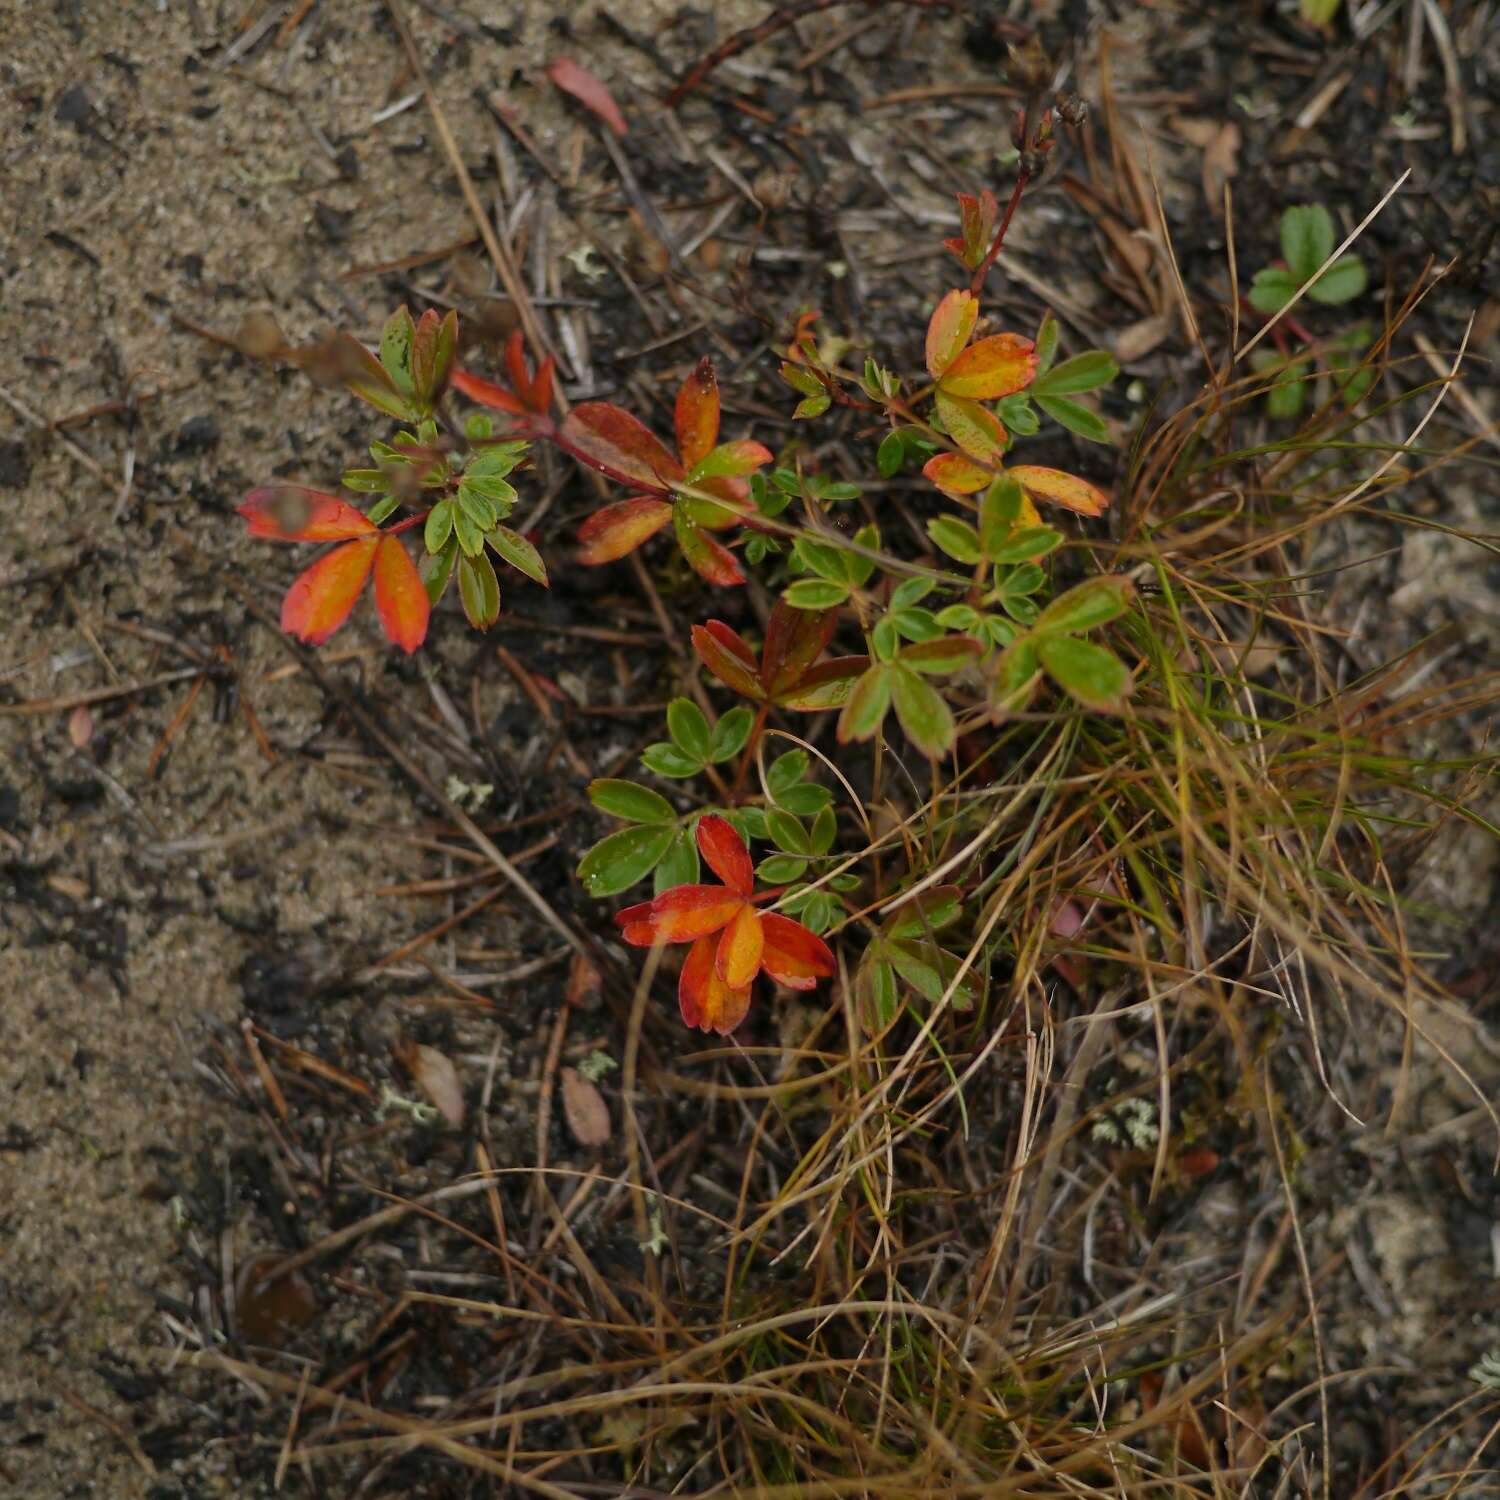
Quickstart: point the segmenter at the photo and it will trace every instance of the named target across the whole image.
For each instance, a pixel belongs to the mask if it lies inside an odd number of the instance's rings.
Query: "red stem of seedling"
[[[1024,190],[1030,179],[1030,174],[1023,166],[1019,172],[994,240],[971,280],[970,293],[975,297],[979,296],[988,273],[1000,253],[1009,227]]]
[[[762,703],[759,708],[739,764],[735,778],[730,791],[730,798],[737,798],[744,783],[750,762],[754,755],[768,715],[770,703]]]

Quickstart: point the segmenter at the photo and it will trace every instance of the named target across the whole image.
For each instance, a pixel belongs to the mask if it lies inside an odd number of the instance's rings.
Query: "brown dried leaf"
[[[580,952],[574,955],[569,974],[566,996],[569,1005],[585,1011],[592,1011],[598,1008],[602,997],[602,973],[588,956]]]
[[[413,1080],[453,1128],[461,1128],[465,1115],[465,1105],[462,1087],[455,1067],[446,1055],[432,1047],[407,1042],[393,1044],[393,1051],[399,1064],[410,1074]]]
[[[80,705],[73,710],[68,719],[67,728],[70,741],[76,749],[81,749],[86,747],[93,735],[94,725],[92,714],[86,705]]]
[[[612,1130],[608,1107],[597,1087],[572,1068],[563,1068],[560,1073],[564,1111],[570,1131],[579,1144],[591,1148],[603,1147],[611,1139]]]

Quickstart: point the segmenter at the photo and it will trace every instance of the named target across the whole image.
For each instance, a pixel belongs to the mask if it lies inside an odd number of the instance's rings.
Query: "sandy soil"
[[[198,1],[0,5],[0,388],[0,600],[0,1318],[0,1491],[28,1497],[236,1494],[211,1448],[194,1456],[191,1481],[171,1474],[173,1427],[141,1345],[162,1343],[161,1302],[183,1319],[183,1260],[209,1270],[245,1252],[258,1207],[231,1159],[260,1140],[260,1123],[224,1103],[213,1070],[227,1054],[244,1067],[238,1024],[359,988],[359,975],[426,920],[373,892],[434,869],[393,832],[414,825],[412,796],[202,560],[228,561],[270,607],[293,564],[244,539],[230,511],[252,481],[273,475],[330,483],[368,428],[353,399],[250,363],[183,327],[230,331],[249,313],[271,312],[298,342],[342,325],[368,337],[391,304],[390,283],[346,272],[457,240],[471,226],[420,102],[396,113],[415,88],[380,4],[322,0],[283,40],[275,29],[296,6]],[[1446,1196],[1412,1185],[1400,1148],[1372,1132],[1353,1141],[1359,1187],[1324,1234],[1369,1232],[1376,1320],[1352,1321],[1341,1354],[1386,1358],[1393,1326],[1405,1361],[1433,1360],[1434,1312],[1458,1277],[1475,1292],[1463,1348],[1442,1355],[1442,1389],[1489,1336],[1493,1179],[1472,1177],[1473,1101],[1434,1084],[1422,1125],[1437,1147],[1464,1143]],[[473,94],[499,88],[562,161],[586,139],[538,70],[562,46],[612,81],[623,100],[657,82],[640,53],[581,20],[571,43],[542,7],[470,2],[473,36],[409,7],[465,158],[482,182],[492,177],[493,128]],[[429,714],[422,672],[390,659],[363,612],[328,659],[356,682],[386,685]],[[1429,894],[1481,917],[1493,900],[1494,846],[1478,846],[1430,874]],[[1427,540],[1397,568],[1407,617],[1424,627],[1453,576]],[[1192,196],[1200,160],[1178,140],[1165,142],[1171,195]],[[675,5],[615,0],[615,19],[648,33]],[[484,720],[518,699],[513,681],[490,660]],[[720,34],[761,17],[762,4],[731,0],[712,8]],[[707,36],[691,22],[662,37],[673,58],[696,56]],[[1496,596],[1466,555],[1456,566],[1482,617]],[[508,918],[493,917],[472,942],[501,950],[516,939]],[[456,631],[436,650],[437,672],[473,660]],[[878,123],[863,122],[854,141],[875,155],[890,145]],[[383,1035],[377,986],[366,1019]]]

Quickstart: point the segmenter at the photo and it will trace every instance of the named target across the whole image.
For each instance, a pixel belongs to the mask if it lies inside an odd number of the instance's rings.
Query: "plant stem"
[[[770,704],[766,702],[760,705],[738,767],[730,792],[731,799],[737,798],[745,781],[749,765],[755,753],[768,716]]]
[[[1030,174],[1025,167],[1021,166],[996,235],[985,257],[975,272],[970,285],[971,296],[979,296],[988,273],[999,254],[1020,199],[1030,179]]]

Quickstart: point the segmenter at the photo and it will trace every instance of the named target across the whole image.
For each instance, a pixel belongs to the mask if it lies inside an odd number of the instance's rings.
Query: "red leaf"
[[[247,521],[250,534],[257,537],[291,541],[321,541],[344,540],[373,533],[377,529],[362,512],[335,496],[298,486],[281,485],[259,488],[250,492],[236,511]]]
[[[295,579],[282,602],[281,629],[310,644],[320,645],[327,641],[346,621],[370,573],[380,541],[379,536],[370,536],[344,545],[325,555]]]
[[[1049,501],[1086,516],[1098,516],[1108,507],[1109,497],[1102,491],[1078,477],[1055,469],[1033,466],[1014,466],[1007,471],[1028,494],[1038,499]]]
[[[743,639],[726,624],[717,620],[711,620],[703,625],[693,625],[691,632],[692,643],[704,665],[728,687],[755,701],[764,701],[765,695],[759,682],[755,657]]]
[[[578,534],[580,543],[579,561],[587,565],[599,565],[623,557],[641,545],[672,520],[671,503],[642,495],[604,507],[589,517],[581,526]]]
[[[730,990],[746,989],[760,971],[764,940],[761,914],[750,905],[742,907],[731,923],[725,928],[717,948],[715,966],[719,976]]]
[[[981,467],[959,454],[941,453],[929,460],[923,468],[924,477],[946,493],[954,495],[967,495],[986,488],[994,476],[992,471]]]
[[[978,317],[979,307],[977,300],[968,291],[954,289],[945,295],[931,317],[926,336],[926,365],[935,380],[948,370],[968,342]]]
[[[564,57],[555,60],[546,67],[546,73],[555,86],[572,95],[602,119],[617,136],[624,137],[628,132],[628,124],[607,87],[590,71],[568,58]]]
[[[563,434],[582,454],[612,471],[648,488],[667,489],[684,478],[684,470],[678,461],[640,421],[620,407],[600,402],[588,402],[575,407],[564,423]]]
[[[375,601],[382,627],[388,639],[410,654],[423,643],[429,624],[430,600],[420,575],[400,539],[387,535],[378,546],[374,566]]]
[[[772,696],[795,683],[825,649],[837,625],[838,610],[821,611],[795,609],[778,599],[768,621],[761,662],[761,678]]]
[[[805,990],[814,988],[818,979],[831,976],[836,970],[833,955],[825,941],[800,923],[773,912],[761,913],[764,941],[760,965],[776,982],[793,989]]]
[[[739,832],[725,818],[710,814],[699,821],[697,829],[697,844],[704,861],[728,888],[744,897],[749,897],[753,887],[753,867],[747,847]]]
[[[717,972],[715,961],[716,943],[706,936],[695,943],[683,967],[679,982],[679,1009],[687,1026],[728,1035],[739,1025],[748,1010],[750,995],[749,985],[737,991],[729,989]]]
[[[1035,375],[1036,361],[1031,340],[1017,335],[1005,333],[985,338],[963,350],[943,372],[941,383],[948,394],[980,400],[995,399],[1018,391],[1030,384]]]
[[[515,329],[508,339],[505,354],[506,363],[513,387],[527,409],[538,415],[546,416],[551,406],[554,360],[550,355],[545,358],[533,377],[529,371],[525,351],[525,339],[520,329]]]
[[[679,507],[674,518],[678,542],[689,563],[705,580],[719,586],[732,586],[745,582],[745,575],[731,552],[713,538],[699,525],[686,517]]]
[[[479,404],[517,416],[528,415],[528,408],[519,397],[497,383],[474,375],[462,369],[455,369],[451,376],[451,386]]]
[[[715,447],[720,423],[720,401],[716,375],[711,361],[705,356],[681,385],[675,403],[675,429],[680,459],[685,468],[692,469]]]

